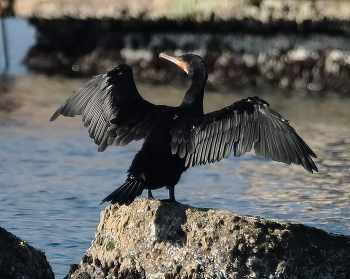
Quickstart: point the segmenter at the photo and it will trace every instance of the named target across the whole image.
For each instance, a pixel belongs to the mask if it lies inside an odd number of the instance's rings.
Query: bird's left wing
[[[89,135],[99,147],[98,151],[103,151],[110,145],[125,145],[134,140],[138,140],[147,137],[158,123],[163,120],[163,111],[156,105],[149,103],[141,97],[136,87],[133,77],[131,68],[125,64],[119,64],[117,67],[108,73],[96,76],[72,94],[53,115],[49,121],[53,121],[60,115],[71,117],[78,115],[82,115],[84,126],[88,128]]]
[[[248,152],[254,147],[255,153],[259,156],[266,157],[276,161],[301,165],[310,172],[318,170],[310,156],[316,157],[315,153],[308,146],[282,116],[275,111],[271,109],[268,103],[256,97],[251,97],[239,101],[225,108],[205,115],[191,121],[186,120],[174,127],[172,131],[172,137],[171,148],[173,154],[177,154],[182,158],[186,157],[185,166],[190,167],[195,165],[215,162],[227,157],[233,152],[236,157],[240,156]]]

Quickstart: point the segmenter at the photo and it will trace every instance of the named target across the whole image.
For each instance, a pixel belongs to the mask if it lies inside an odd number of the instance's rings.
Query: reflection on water
[[[16,108],[16,102],[13,97],[10,93],[10,89],[12,86],[14,82],[14,77],[6,74],[0,74],[0,125],[2,119],[6,118],[6,114],[7,114]]]
[[[35,41],[35,31],[34,27],[29,25],[29,24],[26,20],[18,18],[3,18],[3,27],[5,31],[7,37],[1,36],[4,34],[0,33],[0,72],[7,70],[7,73],[12,74],[27,74],[27,69],[21,62],[25,54],[30,46],[34,45]],[[6,56],[5,49],[6,44],[8,52]],[[6,63],[8,63],[8,69],[6,69]],[[2,41],[6,40],[7,42]]]
[[[97,147],[89,137],[79,117],[69,119],[62,117],[50,124],[48,120],[57,107],[76,89],[84,83],[87,79],[69,79],[35,75],[18,78],[8,93],[17,106],[15,110],[0,114],[0,164],[0,201],[1,226],[27,241],[35,247],[44,250],[57,278],[62,278],[68,271],[70,263],[78,263],[93,238],[95,229],[99,221],[99,213],[107,204],[99,206],[100,200],[124,182],[126,171],[142,142],[131,143],[128,147],[109,148],[103,153],[97,153]],[[275,220],[299,222],[337,233],[349,234],[350,222],[350,126],[350,100],[331,96],[302,98],[297,94],[290,96],[280,92],[248,92],[211,92],[206,95],[206,110],[210,111],[222,107],[248,95],[260,95],[285,117],[317,153],[316,163],[320,169],[319,173],[309,174],[300,166],[290,166],[249,155],[238,158],[231,157],[219,163],[193,168],[184,174],[175,191],[178,201],[200,207],[209,207],[228,210],[238,214],[255,215]],[[153,102],[178,106],[186,88],[179,88],[139,84],[139,89],[145,98]],[[167,198],[167,191],[163,189],[154,192],[156,198]]]

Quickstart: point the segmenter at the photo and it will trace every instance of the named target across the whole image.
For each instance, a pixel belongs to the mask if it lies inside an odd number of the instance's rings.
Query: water
[[[102,153],[97,153],[97,147],[89,137],[79,117],[69,119],[62,117],[51,123],[47,121],[55,110],[72,92],[83,84],[88,79],[71,79],[38,75],[17,75],[3,85],[0,97],[0,178],[0,225],[38,249],[44,250],[57,278],[63,278],[68,272],[70,264],[79,262],[94,236],[100,213],[107,204],[99,205],[99,201],[124,182],[126,171],[142,142],[132,143],[125,147],[111,147]],[[350,222],[350,100],[329,93],[324,96],[305,96],[297,92],[286,92],[275,89],[237,91],[228,89],[224,92],[211,92],[206,95],[206,111],[215,110],[249,95],[258,95],[266,100],[286,118],[318,155],[316,162],[320,172],[312,175],[299,166],[290,166],[249,155],[238,158],[231,157],[218,163],[193,168],[184,174],[175,191],[178,201],[199,207],[208,207],[228,210],[238,214],[258,216],[283,222],[297,222],[317,227],[333,233],[349,234]],[[148,101],[176,106],[181,100],[186,87],[147,85],[137,82],[139,90]],[[167,198],[167,191],[163,189],[153,192],[156,198]],[[22,74],[26,72],[11,62],[11,71]]]
[[[28,47],[35,44],[35,29],[26,21],[22,19],[12,18],[6,18],[2,21],[4,22],[5,31],[7,42],[9,65],[8,74],[12,74],[21,75],[27,73],[27,69],[21,62],[24,57],[25,52],[28,50]],[[5,67],[4,35],[0,32],[0,73]]]
[[[1,179],[0,196],[1,226],[22,238],[38,249],[44,250],[57,278],[62,278],[68,271],[70,263],[78,263],[94,236],[94,232],[99,220],[99,214],[106,204],[99,206],[100,200],[124,182],[126,171],[142,142],[133,143],[126,147],[111,147],[102,153],[97,153],[97,147],[88,136],[80,118],[60,118],[51,124],[48,120],[57,107],[67,98],[72,91],[84,83],[87,79],[68,79],[35,75],[17,77],[8,94],[8,100],[16,103],[16,109],[2,116],[0,130],[1,144],[0,149]],[[316,160],[320,173],[310,174],[299,166],[289,166],[249,155],[238,158],[231,157],[216,164],[192,168],[184,174],[176,189],[177,201],[195,206],[225,209],[238,214],[259,216],[284,222],[289,221],[307,224],[335,233],[349,234],[350,220],[350,182],[349,171],[350,167],[349,118],[350,100],[331,96],[320,98],[283,97],[277,91],[272,95],[261,95],[284,116],[291,120],[292,124],[320,157]],[[179,88],[139,84],[139,92],[145,92],[144,97],[156,103],[178,104],[182,97],[184,88]],[[206,96],[207,110],[215,109],[245,96],[246,92],[212,92]],[[168,195],[166,189],[154,192],[155,198],[164,198]]]

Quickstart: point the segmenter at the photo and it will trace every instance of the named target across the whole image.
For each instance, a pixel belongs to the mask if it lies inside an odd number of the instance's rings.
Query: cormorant
[[[101,201],[128,205],[147,188],[149,198],[153,198],[151,190],[166,187],[169,191],[169,201],[175,201],[174,188],[184,171],[193,166],[219,161],[232,153],[237,157],[249,152],[253,147],[257,155],[288,164],[292,163],[302,165],[308,172],[319,171],[310,156],[317,157],[309,147],[282,116],[271,108],[268,103],[255,96],[243,99],[217,111],[204,114],[203,107],[204,90],[208,75],[206,65],[202,57],[192,54],[187,54],[177,57],[162,53],[158,56],[172,62],[184,70],[193,82],[178,107],[152,104],[141,97],[135,85],[131,68],[125,64],[120,64],[111,71],[94,77],[82,87],[73,93],[53,115],[49,121],[55,120],[60,115],[71,117],[81,115],[90,136],[98,146],[98,151],[103,152],[109,145],[124,146],[134,140],[145,139],[141,149],[136,155],[128,171],[126,182]]]

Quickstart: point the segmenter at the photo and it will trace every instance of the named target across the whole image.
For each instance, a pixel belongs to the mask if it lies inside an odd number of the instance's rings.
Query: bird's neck
[[[190,108],[192,113],[197,113],[202,114],[204,113],[203,104],[204,92],[204,88],[206,83],[206,79],[202,79],[204,80],[193,80],[193,81],[190,87],[187,91],[184,97],[180,106],[185,108],[188,107]]]

